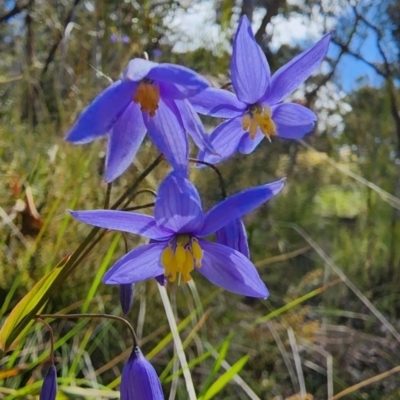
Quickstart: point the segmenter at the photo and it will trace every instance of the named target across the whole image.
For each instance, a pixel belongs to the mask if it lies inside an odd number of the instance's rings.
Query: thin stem
[[[53,331],[50,325],[40,317],[37,317],[36,320],[44,325],[48,331],[50,336],[50,361],[53,366],[55,365],[54,350],[54,336]]]
[[[118,316],[107,314],[83,313],[81,314],[42,314],[35,316],[39,319],[47,318],[60,319],[66,319],[93,318],[108,319],[115,320],[119,322],[124,323],[129,330],[133,340],[134,347],[138,347],[138,340],[136,334],[132,325],[124,318]]]
[[[125,232],[121,232],[124,242],[125,250],[125,254],[127,254],[129,250],[127,239],[126,233]]]
[[[194,163],[198,163],[210,167],[217,175],[220,183],[222,195],[222,196],[224,200],[227,196],[226,188],[224,180],[222,175],[218,168],[214,165],[210,163],[200,160],[192,158],[189,158],[189,161]]]
[[[71,268],[71,273],[75,268],[76,266],[80,264],[83,260],[93,249],[100,241],[105,235],[105,234],[109,231],[105,230],[93,241],[92,241],[86,249],[79,254],[80,257],[78,258],[77,259],[74,264]]]
[[[105,200],[104,207],[104,209],[108,209],[109,207],[111,192],[112,186],[112,182],[111,182],[107,184],[107,188]]]
[[[130,207],[120,209],[123,211],[132,211],[152,207],[156,204],[154,202],[152,203],[147,203],[142,205]]]
[[[221,89],[228,89],[232,84],[232,82],[228,82],[226,83],[219,88]]]
[[[157,195],[157,194],[154,190],[146,188],[135,192],[129,200],[130,201],[125,202],[124,206],[123,206],[124,208],[140,194],[145,193],[149,193],[153,195],[155,198]]]
[[[120,197],[111,207],[111,209],[116,209],[123,203],[126,198],[130,199],[132,195],[132,192],[134,192],[141,182],[164,160],[164,157],[161,153],[153,162],[149,167],[145,169],[142,173],[131,186],[126,189],[126,190]]]

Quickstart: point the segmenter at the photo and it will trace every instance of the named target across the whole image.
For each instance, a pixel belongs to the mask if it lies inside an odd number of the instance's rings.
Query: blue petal
[[[276,126],[278,136],[291,139],[299,139],[309,132],[313,130],[317,116],[309,109],[296,103],[284,103],[271,107],[272,113],[272,118]]]
[[[248,258],[241,253],[231,248],[220,244],[212,243],[200,239],[199,243],[204,252],[201,267],[196,269],[212,283],[225,289],[231,292],[247,296],[261,298],[267,298],[269,294],[265,285],[262,281],[255,267]]]
[[[160,242],[158,243],[148,244],[136,248],[117,261],[106,273],[103,278],[103,283],[108,284],[131,284],[146,280],[150,278],[155,278],[164,273],[164,269],[160,263],[161,255],[167,244],[167,242]]]
[[[38,400],[54,400],[56,399],[57,391],[57,374],[56,369],[54,365],[51,365],[44,379],[40,394],[40,399]]]
[[[240,21],[238,29],[235,36],[233,47],[233,52],[231,62],[231,74],[232,84],[239,100],[248,104],[253,104],[258,102],[268,91],[270,79],[270,69],[265,56],[261,49],[256,42],[249,22],[246,16],[243,16]]]
[[[198,156],[198,159],[214,164],[222,161],[228,158],[235,153],[243,135],[249,135],[242,129],[241,117],[231,119],[224,122],[217,126],[210,136],[210,141],[215,153],[201,151]]]
[[[255,149],[265,137],[258,128],[256,136],[253,140],[249,134],[243,136],[239,144],[238,149],[240,153],[244,154],[248,154],[252,153]]]
[[[171,91],[179,93],[179,97],[171,97],[174,98],[185,98],[193,96],[210,86],[207,80],[197,73],[188,68],[178,65],[165,63],[163,64],[159,64],[148,73],[147,78],[154,80],[156,82],[161,82],[171,87]]]
[[[248,258],[250,258],[249,252],[249,248],[247,240],[247,235],[245,227],[241,219],[235,219],[227,224],[222,228],[215,232],[216,236],[216,241],[220,244],[230,247],[238,251],[244,255]]]
[[[117,81],[110,86],[94,99],[92,103],[83,111],[78,120],[66,136],[66,140],[74,143],[81,144],[90,142],[99,137],[108,133],[116,119],[123,111],[132,100],[136,85],[132,82],[127,82]]]
[[[318,69],[328,50],[331,37],[331,32],[325,36],[311,48],[296,57],[282,67],[272,76],[269,95],[268,93],[263,98],[264,101],[271,105],[277,104],[288,96],[306,80],[314,71]]]
[[[135,82],[138,82],[147,77],[151,70],[158,66],[160,64],[140,58],[136,58],[129,61],[129,62],[123,73],[123,79]]]
[[[151,239],[160,240],[165,240],[171,237],[173,234],[169,229],[158,226],[154,218],[150,216],[142,214],[124,211],[110,210],[90,210],[88,211],[70,211],[71,215],[76,219],[87,224],[107,229],[137,234]]]
[[[138,347],[135,347],[129,359],[122,372],[120,390],[120,400],[164,400],[164,397],[160,381],[154,368],[148,360],[143,355]]]
[[[124,315],[126,316],[129,312],[133,303],[134,293],[134,284],[121,284],[119,288],[119,295],[121,307]]]
[[[196,189],[192,183],[187,179],[175,173],[171,173],[164,179],[159,188],[156,199],[154,213],[155,219],[159,225],[166,229],[179,233],[188,233],[199,230],[202,226],[203,222],[203,216],[200,198]]]
[[[175,103],[178,108],[181,117],[183,122],[184,127],[191,136],[197,147],[202,150],[206,150],[212,153],[216,153],[215,152],[210,142],[210,136],[205,133],[204,127],[199,117],[191,105],[188,100],[176,100]]]
[[[213,117],[226,118],[233,118],[243,114],[248,105],[238,100],[235,94],[227,90],[212,88],[207,88],[207,89],[194,96],[189,99],[190,102],[198,113]]]
[[[144,138],[146,131],[143,120],[141,111],[139,106],[132,102],[131,102],[115,123],[110,133],[106,161],[106,182],[111,182],[123,173],[128,168],[136,154]]]
[[[143,113],[143,118],[149,134],[152,140],[161,153],[163,153],[166,158],[174,169],[186,176],[188,171],[189,146],[187,136],[177,107],[172,100],[161,99],[159,103],[159,107],[154,117],[150,117],[147,113]]]
[[[286,179],[281,179],[281,180],[268,184],[245,190],[235,195],[229,197],[218,204],[206,213],[203,227],[198,234],[200,236],[206,236],[217,231],[234,220],[239,218],[252,211],[274,196],[283,188]]]

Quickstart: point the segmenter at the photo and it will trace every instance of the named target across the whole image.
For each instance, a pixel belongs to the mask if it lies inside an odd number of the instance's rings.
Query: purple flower
[[[245,190],[224,200],[204,214],[198,192],[191,182],[180,175],[173,172],[161,183],[155,202],[154,217],[142,214],[111,210],[71,211],[73,217],[83,222],[99,227],[137,234],[151,239],[151,243],[138,247],[125,255],[104,275],[103,282],[107,284],[123,284],[134,283],[163,275],[173,282],[179,277],[184,282],[191,280],[191,273],[195,268],[212,283],[232,292],[248,296],[266,298],[268,292],[255,267],[247,257],[237,250],[222,244],[209,242],[203,238],[213,233],[258,207],[279,192],[284,184],[284,180]]]
[[[139,348],[135,347],[128,361],[123,370],[121,379],[120,392],[120,400],[165,400],[159,379],[155,370],[151,364],[143,355]]]
[[[56,369],[54,365],[51,365],[44,379],[43,385],[41,389],[40,396],[40,400],[54,400],[56,399],[57,387],[57,374]]]
[[[198,113],[228,119],[215,128],[211,135],[211,143],[214,150],[214,155],[206,150],[200,152],[199,159],[213,163],[219,162],[229,157],[237,150],[244,154],[250,154],[264,138],[276,135],[284,138],[298,139],[313,129],[317,117],[311,110],[298,104],[281,102],[306,80],[320,65],[328,50],[331,34],[327,34],[311,48],[299,55],[282,67],[271,77],[268,63],[261,49],[255,41],[248,18],[244,15],[240,21],[238,29],[234,40],[231,64],[231,80],[235,94],[226,90],[210,88],[189,99]]]
[[[245,227],[241,219],[235,219],[230,222],[219,230],[215,232],[217,242],[224,245],[232,248],[238,251],[248,258],[250,258],[248,242],[247,241],[247,235]]]
[[[187,99],[208,87],[207,81],[192,70],[181,66],[170,64],[160,64],[142,59],[132,59],[123,73],[122,79],[115,82],[100,94],[94,100],[83,112],[66,137],[68,141],[79,144],[88,143],[103,135],[109,133],[109,140],[106,158],[106,181],[111,182],[125,171],[136,154],[142,142],[147,131],[155,144],[168,160],[174,169],[187,174],[189,147],[186,131],[190,134],[198,147],[202,150],[207,149],[213,152],[200,120]]]

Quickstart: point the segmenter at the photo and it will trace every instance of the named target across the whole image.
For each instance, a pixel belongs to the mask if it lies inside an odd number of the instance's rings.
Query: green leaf
[[[243,357],[233,365],[232,365],[230,369],[220,376],[216,382],[214,382],[204,395],[198,400],[210,400],[222,390],[233,378],[237,374],[241,371],[247,362],[249,357],[250,356],[246,355]]]
[[[222,362],[225,360],[227,352],[229,348],[232,337],[233,339],[233,335],[231,332],[226,338],[222,345],[221,350],[219,354],[218,358],[215,363],[213,367],[213,374],[215,374],[219,372]]]
[[[69,257],[65,257],[58,265],[58,266],[47,274],[38,282],[34,286],[20,301],[13,309],[0,330],[0,350],[5,352],[16,346],[23,335],[29,328],[33,322],[33,317],[42,311],[48,299],[48,293],[54,282],[62,270],[63,266],[67,263]]]

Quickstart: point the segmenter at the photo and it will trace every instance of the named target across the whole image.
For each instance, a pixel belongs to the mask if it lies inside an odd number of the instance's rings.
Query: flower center
[[[169,278],[170,283],[176,281],[177,274],[181,275],[184,283],[186,283],[192,279],[190,273],[194,268],[194,266],[200,268],[202,264],[201,263],[203,256],[203,251],[196,238],[186,234],[181,234],[176,236],[176,245],[174,246],[170,243],[164,250],[161,255],[161,263],[164,267],[164,275]]]
[[[134,103],[140,104],[142,112],[146,112],[149,113],[150,117],[154,117],[155,113],[158,108],[158,104],[160,99],[160,94],[158,86],[154,85],[151,81],[145,79],[141,81],[138,85],[135,93],[133,99]]]
[[[272,114],[271,109],[267,106],[263,106],[256,104],[249,107],[248,112],[243,116],[242,120],[242,124],[243,130],[247,131],[252,139],[254,139],[257,133],[257,129],[260,128],[261,132],[268,138],[276,135],[276,127],[274,122],[272,119]]]

